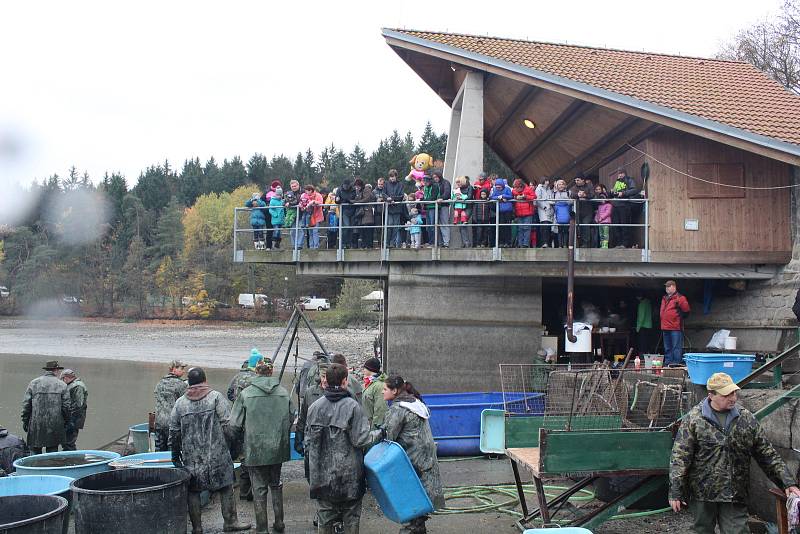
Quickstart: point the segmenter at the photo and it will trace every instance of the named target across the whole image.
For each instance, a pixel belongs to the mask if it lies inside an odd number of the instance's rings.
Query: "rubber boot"
[[[285,531],[283,501],[282,484],[270,488],[270,491],[272,499],[272,504],[274,516],[275,519],[272,527],[275,532],[281,533]]]
[[[252,501],[254,497],[252,487],[252,483],[249,473],[243,465],[243,469],[240,474],[239,495],[240,500]]]
[[[192,534],[203,534],[201,510],[200,493],[196,492],[188,492],[188,510],[189,516],[192,526]]]
[[[223,529],[224,532],[229,532],[249,530],[252,524],[247,524],[239,523],[238,519],[237,502],[234,496],[233,486],[231,485],[224,488],[220,491],[220,495],[223,519],[224,520]]]
[[[254,498],[254,512],[256,524],[256,534],[269,534],[268,504],[266,497],[261,497],[256,495]]]

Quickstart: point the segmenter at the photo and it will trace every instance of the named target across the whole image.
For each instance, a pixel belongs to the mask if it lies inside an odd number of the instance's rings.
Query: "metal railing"
[[[433,250],[432,259],[438,259],[441,248],[450,248],[451,238],[458,233],[458,248],[492,248],[494,260],[502,259],[502,248],[565,248],[570,246],[581,249],[602,248],[601,235],[610,238],[607,247],[642,249],[642,261],[649,261],[649,202],[646,198],[626,199],[464,200],[381,202],[314,205],[302,210],[299,206],[275,208],[234,208],[234,261],[242,261],[239,252],[248,249],[293,250],[293,261],[299,261],[303,249],[325,249],[337,251],[337,261],[344,261],[344,251],[352,249],[375,250],[379,260],[388,260],[390,249],[409,248]],[[595,222],[594,214],[599,203],[610,202],[613,210],[626,210],[625,221],[641,217],[642,223],[619,222],[616,217],[608,224]],[[570,244],[568,236],[569,222],[556,223],[555,204],[568,204],[570,216],[575,218],[577,230]],[[531,202],[537,207],[530,221],[514,215],[514,203]],[[249,214],[256,209],[265,211],[266,226],[253,228],[249,223]],[[473,210],[468,222],[456,221],[455,206],[470,206]],[[551,206],[554,221],[540,221],[538,208],[544,201]],[[284,220],[291,219],[289,225],[271,225],[271,210],[282,209]],[[314,226],[308,226],[308,217],[314,209],[323,209],[323,221]],[[372,210],[373,224],[352,224],[353,219],[364,219],[358,214],[365,209]],[[422,219],[420,224],[410,220],[410,208],[417,208]],[[331,210],[336,214],[334,227],[329,225]],[[536,245],[531,245],[530,234],[537,233]],[[416,234],[421,236],[417,247],[411,237]],[[252,237],[253,246],[245,245],[251,240],[241,239],[244,235]],[[441,220],[443,208],[447,208],[447,220]],[[480,221],[475,219],[475,211],[481,209]],[[548,239],[548,243],[539,243],[542,238]],[[520,240],[528,235],[527,244]],[[641,235],[632,235],[641,228]],[[295,216],[286,216],[293,211]]]

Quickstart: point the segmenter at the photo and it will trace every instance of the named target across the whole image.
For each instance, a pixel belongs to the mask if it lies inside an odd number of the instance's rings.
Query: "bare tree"
[[[776,18],[760,22],[737,33],[730,42],[724,44],[717,56],[722,59],[730,59],[748,62],[764,72],[790,90],[800,94],[800,0],[785,0],[780,13]]]

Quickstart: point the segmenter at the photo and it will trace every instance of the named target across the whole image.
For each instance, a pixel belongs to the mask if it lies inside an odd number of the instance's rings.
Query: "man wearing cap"
[[[62,445],[62,450],[68,451],[72,451],[76,450],[76,443],[79,431],[84,428],[87,411],[88,392],[85,385],[72,369],[65,369],[61,374],[61,379],[67,386],[71,404],[72,414],[72,427],[66,431],[65,441]]]
[[[279,380],[273,376],[273,364],[269,358],[264,358],[255,366],[255,376],[237,398],[231,413],[230,428],[233,435],[238,436],[244,433],[245,465],[252,481],[256,524],[256,533],[261,534],[269,533],[267,495],[271,492],[274,517],[273,530],[280,532],[284,531],[281,473],[282,463],[290,460],[290,434],[292,419],[291,399],[287,390],[281,386]]]
[[[763,430],[752,413],[736,404],[738,387],[727,373],[714,373],[707,382],[708,397],[689,411],[682,421],[673,446],[670,467],[669,503],[676,513],[689,502],[694,515],[694,531],[698,534],[714,534],[717,523],[722,534],[742,534],[750,532],[746,523],[748,517],[747,508],[750,459],[754,459],[769,478],[789,495],[800,495],[795,479],[766,437]]]
[[[169,373],[160,379],[154,390],[155,404],[155,446],[157,451],[168,451],[169,421],[170,415],[175,403],[186,391],[187,385],[183,378],[186,373],[187,364],[179,360],[172,360],[169,365]]]
[[[383,389],[387,375],[381,372],[381,364],[378,358],[373,357],[367,360],[364,365],[364,377],[363,408],[364,414],[370,422],[370,429],[374,430],[382,425],[388,409],[387,401],[383,398]]]
[[[185,394],[176,401],[169,418],[169,443],[174,467],[185,468],[190,475],[188,490],[188,508],[193,534],[203,534],[200,495],[202,491],[219,492],[223,518],[223,532],[249,530],[252,525],[239,523],[236,502],[233,489],[234,471],[228,444],[230,405],[224,395],[208,386],[203,368],[195,367],[187,372],[188,384]]]
[[[683,355],[683,320],[690,311],[688,300],[682,294],[678,293],[675,280],[668,280],[665,284],[665,294],[662,298],[660,309],[660,319],[664,348],[664,365],[678,365],[682,363]]]
[[[67,385],[59,379],[57,373],[64,369],[55,361],[49,361],[43,368],[46,372],[41,376],[31,381],[27,387],[22,407],[21,416],[23,429],[27,434],[27,442],[33,454],[41,454],[43,449],[47,452],[57,452],[59,444],[64,443],[67,430],[72,428],[71,416],[72,412]]]

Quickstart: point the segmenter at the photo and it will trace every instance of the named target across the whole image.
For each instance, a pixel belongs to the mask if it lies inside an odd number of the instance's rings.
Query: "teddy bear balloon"
[[[433,166],[433,159],[429,154],[421,153],[414,156],[409,162],[411,166],[411,172],[404,178],[408,181],[421,181],[425,175],[426,171]]]

